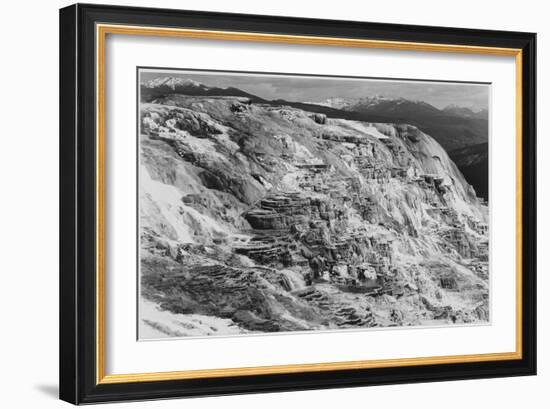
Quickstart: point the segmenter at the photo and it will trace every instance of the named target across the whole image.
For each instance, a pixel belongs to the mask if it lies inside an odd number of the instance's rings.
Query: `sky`
[[[268,100],[279,99],[298,102],[320,102],[332,97],[355,98],[371,97],[377,95],[389,98],[402,98],[426,102],[440,109],[450,105],[465,107],[478,111],[482,109],[488,109],[490,85],[484,84],[473,84],[421,81],[340,78],[280,75],[238,74],[219,72],[197,71],[141,71],[141,83],[145,82],[158,77],[171,76],[191,79],[212,87],[235,87]]]

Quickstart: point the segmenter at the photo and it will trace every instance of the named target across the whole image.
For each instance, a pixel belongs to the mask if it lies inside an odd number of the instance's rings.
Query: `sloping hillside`
[[[431,137],[413,126],[339,119],[285,105],[255,102],[243,96],[195,96],[171,94],[141,104],[140,226],[141,230],[141,281],[144,304],[140,317],[141,336],[225,335],[231,333],[485,322],[489,318],[488,297],[486,210],[444,149]]]
[[[478,196],[489,200],[489,180],[488,176],[489,166],[489,154],[488,143],[484,143],[458,149],[450,152],[449,154],[451,158],[455,163],[468,181],[474,188]]]

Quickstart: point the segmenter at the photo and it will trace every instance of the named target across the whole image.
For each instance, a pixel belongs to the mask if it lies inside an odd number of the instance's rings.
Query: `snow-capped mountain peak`
[[[205,85],[196,81],[190,79],[178,77],[170,77],[162,77],[156,78],[146,82],[144,85],[147,88],[154,88],[167,87],[173,90],[177,88],[188,88],[186,87],[196,88],[209,89]]]
[[[486,119],[488,116],[488,109],[481,109],[472,107],[468,107],[460,106],[456,104],[451,104],[442,109],[442,111],[448,114],[454,115],[466,118],[482,118]]]
[[[355,106],[360,106],[364,108],[375,106],[381,103],[393,102],[397,104],[401,104],[407,102],[411,102],[425,104],[423,101],[410,101],[404,98],[392,98],[377,94],[376,95],[358,98],[332,97],[318,102],[306,102],[309,104],[324,106],[336,109],[347,110],[353,110]]]
[[[306,102],[304,103],[316,105],[323,106],[336,109],[344,109],[352,105],[357,102],[357,98],[332,97],[322,101],[312,102]]]

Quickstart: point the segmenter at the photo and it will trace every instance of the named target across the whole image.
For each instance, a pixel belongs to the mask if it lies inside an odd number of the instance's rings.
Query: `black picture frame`
[[[536,90],[536,34],[531,33],[371,23],[190,11],[78,4],[60,9],[60,351],[60,399],[76,404],[117,401],[317,389],[527,375],[536,375]],[[181,27],[212,30],[360,39],[490,47],[516,48],[522,51],[522,207],[522,345],[521,358],[514,360],[443,364],[280,374],[102,384],[97,382],[96,324],[97,320],[96,287],[96,136],[96,23],[105,23],[165,27]]]

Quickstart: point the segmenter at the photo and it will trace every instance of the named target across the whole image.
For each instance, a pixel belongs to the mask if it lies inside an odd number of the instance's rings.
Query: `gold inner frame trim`
[[[111,384],[135,382],[160,381],[274,374],[281,374],[392,367],[515,360],[522,359],[522,140],[522,49],[427,43],[373,40],[312,36],[300,36],[260,33],[171,28],[106,24],[96,24],[96,170],[96,190],[97,194],[96,211],[96,264],[96,384]],[[515,57],[516,73],[516,258],[516,343],[515,352],[495,353],[355,361],[329,362],[306,364],[246,367],[147,373],[105,374],[105,172],[105,45],[107,34],[235,41],[259,42],[306,45],[330,46],[412,51],[477,54]]]

